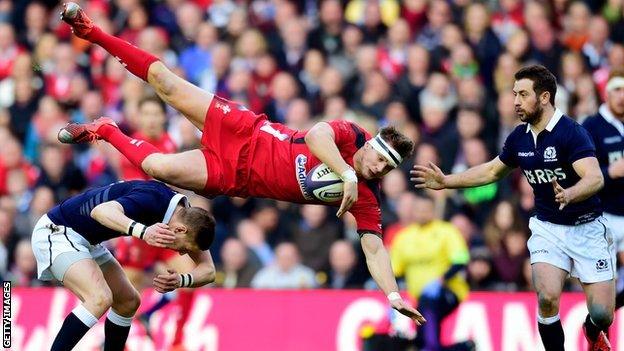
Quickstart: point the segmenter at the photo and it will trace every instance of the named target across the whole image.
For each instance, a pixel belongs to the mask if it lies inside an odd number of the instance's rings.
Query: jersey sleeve
[[[499,155],[499,159],[506,165],[511,168],[518,167],[517,154],[514,149],[515,129],[506,139],[502,149]]]
[[[370,183],[360,182],[358,185],[358,201],[353,205],[349,211],[356,219],[358,234],[371,233],[382,236],[381,213],[379,202],[379,196],[375,195],[379,193],[379,182],[375,181]]]
[[[348,121],[344,120],[334,120],[327,122],[334,131],[334,136],[336,145],[339,146],[354,141],[356,137],[356,128],[360,128]]]
[[[574,131],[568,134],[567,138],[567,142],[565,144],[568,148],[568,158],[566,161],[571,164],[576,161],[583,158],[590,157],[596,157],[596,149],[592,138],[589,133],[586,129],[579,125],[575,125]]]
[[[124,209],[124,214],[131,219],[135,219],[146,213],[154,214],[162,218],[166,212],[171,199],[175,193],[171,191],[170,197],[168,193],[148,188],[141,188],[136,190],[131,191],[127,195],[120,197],[115,200],[121,204]]]

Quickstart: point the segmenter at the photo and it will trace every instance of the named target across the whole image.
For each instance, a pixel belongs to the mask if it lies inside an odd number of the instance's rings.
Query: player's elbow
[[[104,203],[103,203],[96,206],[92,209],[89,216],[97,221],[105,216],[109,211],[108,206],[110,204]]]
[[[305,136],[304,139],[307,144],[313,143],[325,137],[333,138],[333,131],[327,123],[323,122],[319,122],[312,127]]]
[[[204,268],[201,275],[201,278],[198,283],[199,283],[198,286],[201,286],[212,283],[215,281],[216,277],[216,270],[214,264],[204,264]]]
[[[594,174],[594,180],[596,191],[597,191],[601,190],[604,186],[604,177],[602,173],[603,172],[596,172],[596,174]]]

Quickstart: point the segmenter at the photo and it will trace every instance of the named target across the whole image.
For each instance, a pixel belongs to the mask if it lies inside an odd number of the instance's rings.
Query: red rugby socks
[[[102,31],[98,26],[94,26],[87,36],[87,39],[92,42],[101,46],[112,55],[118,59],[131,73],[146,81],[149,67],[153,62],[158,61],[158,58],[119,38],[110,35]]]
[[[131,163],[145,171],[142,167],[142,163],[149,155],[160,152],[155,146],[143,140],[135,139],[131,138],[126,135],[117,127],[108,124],[104,124],[97,130],[97,134],[112,145],[125,156],[126,156]]]

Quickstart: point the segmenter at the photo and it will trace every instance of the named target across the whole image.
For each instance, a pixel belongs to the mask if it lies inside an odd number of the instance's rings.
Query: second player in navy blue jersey
[[[199,287],[214,281],[215,268],[208,249],[214,238],[215,220],[206,210],[190,206],[186,197],[173,191],[163,183],[155,181],[128,181],[92,189],[68,199],[52,209],[36,223],[32,237],[32,246],[36,258],[39,278],[43,280],[57,279],[83,301],[67,316],[53,343],[51,350],[71,350],[104,313],[109,310],[105,325],[105,350],[123,350],[129,331],[132,318],[140,303],[138,293],[131,284],[117,261],[108,250],[99,243],[109,239],[130,234],[154,246],[171,248],[182,254],[188,254],[196,265],[191,271],[182,273],[170,272],[156,276],[153,282],[157,292],[168,292],[180,287]]]
[[[441,189],[474,187],[494,182],[504,177],[514,168],[519,167],[532,187],[535,195],[536,215],[530,219],[529,227],[532,234],[527,244],[530,254],[533,280],[538,297],[538,327],[545,350],[564,350],[564,334],[559,315],[560,296],[566,277],[570,275],[579,279],[586,295],[589,313],[584,324],[584,328],[591,350],[611,350],[605,333],[613,320],[615,296],[614,287],[615,268],[611,232],[605,224],[597,194],[604,182],[591,137],[584,128],[555,108],[556,78],[544,66],[534,65],[523,68],[516,73],[513,91],[516,114],[524,124],[517,127],[508,137],[500,155],[491,161],[457,174],[446,175],[434,164],[429,167],[415,166],[411,172],[417,188]]]
[[[597,156],[605,181],[605,186],[600,195],[603,204],[604,214],[612,231],[614,239],[614,249],[620,262],[624,264],[624,207],[621,202],[624,197],[624,86],[624,70],[616,70],[611,72],[606,88],[607,95],[605,103],[600,106],[598,113],[586,119],[583,125],[592,136],[596,147]],[[624,289],[618,284],[618,292],[616,298],[616,310],[624,305]],[[620,280],[623,278],[620,272]]]

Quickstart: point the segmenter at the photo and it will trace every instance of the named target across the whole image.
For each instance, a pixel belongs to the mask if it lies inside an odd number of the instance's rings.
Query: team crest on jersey
[[[215,108],[218,109],[222,110],[223,114],[228,114],[231,110],[231,109],[227,104],[223,104],[219,102],[218,101],[215,105]]]
[[[557,161],[557,156],[556,149],[552,146],[550,146],[546,148],[544,152],[544,161],[547,162],[552,162]]]
[[[298,184],[303,195],[306,200],[314,200],[314,197],[310,195],[305,186],[306,173],[306,169],[307,157],[302,154],[298,154],[295,160],[295,164],[297,179]]]
[[[597,272],[600,272],[605,271],[609,269],[609,263],[607,259],[598,259],[596,263],[596,268]]]

